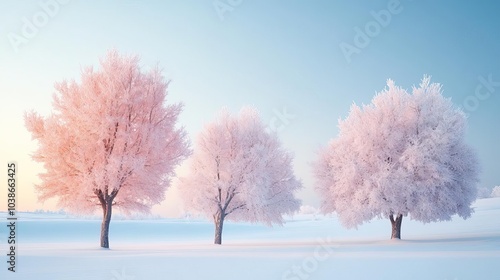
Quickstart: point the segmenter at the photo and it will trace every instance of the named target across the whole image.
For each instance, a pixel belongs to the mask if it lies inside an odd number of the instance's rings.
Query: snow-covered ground
[[[105,280],[174,279],[247,279],[251,280],[266,279],[385,279],[500,279],[500,198],[479,199],[475,204],[476,211],[469,220],[457,218],[450,222],[423,224],[411,221],[407,218],[403,220],[401,241],[390,241],[390,222],[385,220],[375,220],[354,230],[343,229],[334,217],[304,215],[291,218],[284,227],[269,228],[259,225],[231,223],[225,224],[222,246],[212,245],[213,225],[206,221],[161,219],[149,220],[113,220],[111,224],[109,250],[99,248],[99,231],[100,221],[70,218],[53,214],[21,214],[17,229],[18,250],[17,254],[16,273],[9,272],[6,255],[7,241],[7,226],[0,228],[2,263],[0,267],[0,279],[101,279]]]

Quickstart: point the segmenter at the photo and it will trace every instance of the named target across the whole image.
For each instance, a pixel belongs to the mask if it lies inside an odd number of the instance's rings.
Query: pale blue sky
[[[500,134],[498,123],[500,116],[500,24],[498,1],[418,1],[400,0],[399,5],[393,1],[251,1],[247,0],[195,1],[63,1],[50,11],[43,10],[42,3],[59,3],[54,0],[24,1],[2,1],[0,5],[0,119],[2,130],[0,157],[3,161],[14,160],[19,161],[22,192],[20,207],[27,210],[53,207],[52,203],[37,204],[32,187],[41,168],[27,157],[36,147],[23,125],[22,116],[24,111],[33,109],[44,114],[50,113],[54,82],[79,77],[81,66],[94,65],[111,48],[140,55],[145,68],[158,63],[171,82],[169,102],[183,102],[185,107],[180,120],[193,138],[223,105],[235,111],[245,105],[252,105],[258,108],[265,122],[282,125],[279,134],[285,146],[295,153],[295,174],[303,180],[305,188],[299,195],[305,203],[318,207],[318,198],[313,190],[310,163],[315,157],[315,152],[337,134],[337,119],[346,117],[352,103],[368,103],[376,92],[382,90],[389,78],[407,89],[418,83],[425,73],[431,75],[433,81],[443,84],[444,96],[451,97],[456,106],[463,106],[466,100],[472,102],[464,108],[469,116],[468,142],[478,151],[482,165],[481,186],[490,188],[500,184],[500,173],[497,163],[500,156]],[[158,214],[174,215],[180,211],[175,191],[170,190],[165,204],[154,208]],[[391,9],[391,18],[381,25],[375,21],[373,13]],[[372,36],[363,46],[355,43],[356,27]],[[357,52],[346,58],[340,47],[342,43],[360,47]],[[219,14],[213,3],[237,3],[229,10]],[[277,113],[284,111],[294,116],[285,123],[281,122]],[[480,77],[494,81],[493,86],[484,87]],[[26,20],[34,24],[36,31],[27,29]],[[479,85],[479,100],[474,94]],[[0,207],[6,204],[1,198]],[[5,197],[2,189],[0,197]]]

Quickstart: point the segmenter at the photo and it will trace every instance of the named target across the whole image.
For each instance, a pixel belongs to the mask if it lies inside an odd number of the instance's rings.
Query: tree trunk
[[[220,245],[222,242],[222,234],[223,226],[225,215],[222,211],[218,211],[214,216],[215,231],[215,235],[214,244],[216,244]]]
[[[109,227],[111,219],[112,211],[112,202],[111,200],[107,200],[103,205],[102,203],[103,213],[103,218],[101,226],[101,230],[100,243],[102,248],[109,248]]]
[[[401,239],[401,227],[403,216],[402,214],[398,214],[395,220],[393,215],[390,215],[390,219],[392,226],[392,230],[391,239]]]

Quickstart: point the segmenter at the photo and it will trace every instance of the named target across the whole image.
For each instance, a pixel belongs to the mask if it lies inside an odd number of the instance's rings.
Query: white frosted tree
[[[492,189],[490,197],[500,197],[500,186],[496,186]]]
[[[403,217],[409,215],[412,219],[426,223],[451,219],[452,215],[457,214],[465,219],[469,217],[473,211],[469,205],[476,199],[478,178],[478,161],[475,153],[464,141],[466,126],[466,116],[462,111],[454,106],[451,100],[443,97],[440,84],[430,83],[430,77],[424,77],[419,87],[413,87],[412,95],[389,80],[388,87],[374,97],[371,104],[360,107],[352,104],[349,116],[344,120],[339,120],[339,136],[331,141],[328,146],[319,153],[319,157],[314,164],[315,186],[322,199],[322,210],[327,213],[336,212],[342,224],[350,229],[376,217],[390,219],[392,227],[392,238],[401,239],[401,225]]]
[[[477,191],[477,197],[478,199],[483,198],[489,198],[491,195],[491,189],[484,187],[479,187]]]
[[[221,244],[223,225],[226,219],[235,221],[262,222],[268,225],[284,223],[283,214],[291,214],[300,208],[300,201],[294,197],[294,192],[301,187],[301,183],[296,178],[292,169],[292,155],[282,148],[276,134],[267,132],[255,109],[245,108],[240,111],[239,116],[232,116],[228,111],[223,110],[216,121],[206,125],[198,137],[195,145],[194,152],[190,160],[190,169],[188,175],[180,179],[179,187],[186,209],[192,212],[203,214],[213,219],[215,226],[215,244]]]

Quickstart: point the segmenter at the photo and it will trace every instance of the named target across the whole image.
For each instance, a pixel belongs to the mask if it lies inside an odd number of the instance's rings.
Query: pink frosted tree
[[[301,187],[301,183],[295,177],[292,168],[292,155],[282,148],[276,134],[267,133],[264,126],[255,110],[248,108],[243,108],[238,116],[233,116],[224,109],[217,120],[207,125],[198,137],[190,163],[190,170],[188,175],[180,179],[179,188],[187,210],[206,215],[214,220],[215,228],[215,244],[221,244],[223,225],[226,219],[235,221],[262,222],[268,225],[284,223],[283,214],[292,213],[299,209],[300,201],[294,197],[293,193]]]
[[[448,220],[455,214],[465,219],[469,217],[473,211],[469,205],[476,199],[478,178],[478,164],[476,154],[464,141],[466,126],[466,116],[461,110],[453,106],[451,100],[443,97],[440,84],[430,83],[430,77],[424,77],[418,88],[414,87],[412,94],[388,81],[388,87],[374,97],[371,104],[360,107],[353,105],[348,118],[339,121],[339,136],[331,141],[327,147],[319,153],[319,157],[313,166],[317,189],[322,199],[322,211],[327,212],[336,212],[342,224],[350,229],[376,217],[390,219],[392,227],[392,238],[401,239],[401,225],[403,217],[409,215],[413,219],[424,223]]]
[[[157,68],[141,73],[138,56],[121,56],[115,51],[110,51],[106,58],[100,61],[100,69],[96,70],[90,67],[83,70],[80,83],[74,81],[57,83],[55,87],[57,92],[53,97],[54,112],[48,117],[44,118],[33,112],[25,114],[25,125],[39,145],[32,159],[44,164],[45,172],[40,175],[42,183],[36,186],[41,201],[57,197],[59,206],[76,213],[89,214],[101,207],[103,215],[100,240],[101,247],[110,248],[108,235],[113,205],[126,213],[133,211],[148,213],[152,205],[162,201],[176,166],[190,154],[189,145],[184,130],[176,127],[178,116],[182,110],[182,104],[164,106],[168,84]]]

